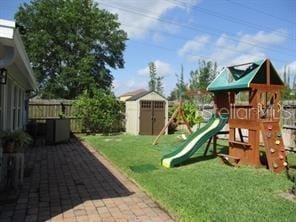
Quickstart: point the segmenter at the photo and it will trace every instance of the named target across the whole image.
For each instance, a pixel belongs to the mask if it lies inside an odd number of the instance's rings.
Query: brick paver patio
[[[1,199],[0,216],[0,222],[13,221],[31,221],[72,221],[70,222],[82,221],[172,221],[169,215],[165,212],[134,184],[124,176],[92,148],[74,139],[70,143],[53,146],[44,146],[36,147],[26,154],[26,168],[24,184],[19,192],[14,192]]]

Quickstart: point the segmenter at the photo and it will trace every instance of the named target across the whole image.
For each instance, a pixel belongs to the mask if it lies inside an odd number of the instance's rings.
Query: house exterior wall
[[[8,73],[8,78],[6,84],[0,86],[0,130],[5,130],[12,131],[24,128],[26,121],[27,112],[25,102],[26,104],[26,91],[36,89],[36,81],[31,68],[29,59],[27,55],[18,30],[14,21],[11,21],[0,19],[0,69],[5,68]]]
[[[138,135],[139,130],[138,132],[139,119],[137,118],[138,116],[138,102],[136,101],[127,101],[126,104],[126,132],[133,135]]]
[[[0,130],[5,130],[12,131],[20,129],[23,129],[26,123],[25,112],[26,114],[25,105],[25,90],[15,81],[10,77],[9,77],[6,85],[0,85],[0,93],[1,91],[0,98],[1,96],[0,103]]]
[[[0,19],[0,69],[6,69],[8,73],[8,77],[5,84],[0,84],[0,131],[12,131],[24,128],[26,121],[26,108],[25,101],[26,91],[36,89],[37,84],[31,68],[29,59],[27,55],[15,22],[6,20]],[[0,140],[0,181],[2,177],[2,143]]]

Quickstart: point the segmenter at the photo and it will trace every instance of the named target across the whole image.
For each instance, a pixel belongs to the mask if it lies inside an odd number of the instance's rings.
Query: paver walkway
[[[143,192],[134,184],[121,174],[107,161],[90,147],[81,143],[73,138],[70,143],[54,146],[46,146],[36,147],[26,154],[26,175],[23,186],[15,199],[11,202],[11,198],[2,201],[0,209],[0,221],[70,221],[72,222],[79,221],[172,221],[172,219],[162,210]],[[9,197],[17,194],[13,193]]]

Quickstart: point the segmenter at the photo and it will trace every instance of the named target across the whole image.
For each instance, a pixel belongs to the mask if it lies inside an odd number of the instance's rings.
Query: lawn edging
[[[128,181],[129,181],[131,186],[132,185],[134,190],[138,190],[144,192],[148,197],[154,201],[157,206],[165,212],[174,220],[178,221],[178,219],[176,215],[164,207],[159,200],[158,200],[149,192],[136,181],[125,172],[122,170],[111,160],[105,155],[97,149],[80,137],[78,137],[79,142],[92,153],[96,152],[96,156],[108,170],[110,170],[113,175],[123,184],[125,185],[127,180]]]

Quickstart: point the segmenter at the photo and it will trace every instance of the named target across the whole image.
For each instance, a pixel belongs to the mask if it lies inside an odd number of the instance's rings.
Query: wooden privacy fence
[[[33,120],[37,122],[38,123],[45,123],[46,119],[53,118],[58,118],[61,116],[60,115],[64,115],[65,118],[70,119],[70,125],[71,131],[77,133],[82,132],[82,127],[81,120],[74,116],[75,111],[73,105],[74,100],[49,100],[35,99],[29,101],[29,120]],[[64,106],[64,114],[63,114],[63,110],[62,106]]]
[[[283,104],[282,117],[283,133],[283,137],[286,147],[290,150],[296,152],[296,100],[292,100],[288,101],[284,101]]]
[[[70,126],[71,132],[75,133],[79,133],[83,132],[83,128],[81,119],[77,118],[75,115],[75,108],[73,104],[76,100],[51,100],[35,99],[29,101],[29,119],[34,121],[39,125],[46,122],[46,119],[56,118],[60,118],[61,114],[65,118],[70,119]],[[121,132],[124,128],[124,121],[120,120],[114,122],[112,128],[111,126],[110,132]],[[41,129],[42,131],[42,126]]]
[[[296,126],[296,100],[288,100],[283,102],[282,118],[282,122],[283,126]]]

